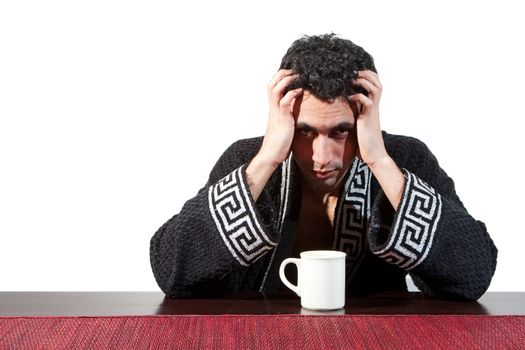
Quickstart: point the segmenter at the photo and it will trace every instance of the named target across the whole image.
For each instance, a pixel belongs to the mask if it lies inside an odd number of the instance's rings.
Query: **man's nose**
[[[331,159],[331,152],[329,144],[330,140],[326,137],[319,135],[314,140],[312,145],[313,151],[312,159],[316,165],[322,169],[326,167],[330,163]]]

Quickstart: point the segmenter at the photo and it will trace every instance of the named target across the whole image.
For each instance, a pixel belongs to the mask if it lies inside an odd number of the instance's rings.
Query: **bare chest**
[[[310,250],[328,250],[333,249],[333,230],[334,216],[337,200],[330,201],[325,205],[316,203],[306,198],[302,204],[296,234],[292,256],[298,257],[300,252]]]

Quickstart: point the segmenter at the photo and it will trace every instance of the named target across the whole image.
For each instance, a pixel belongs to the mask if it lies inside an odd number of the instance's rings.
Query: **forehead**
[[[349,122],[354,125],[355,116],[354,111],[346,101],[345,102],[341,96],[330,103],[323,101],[306,91],[301,98],[297,99],[293,105],[293,113],[296,123],[301,122],[317,128],[329,128],[342,122]]]

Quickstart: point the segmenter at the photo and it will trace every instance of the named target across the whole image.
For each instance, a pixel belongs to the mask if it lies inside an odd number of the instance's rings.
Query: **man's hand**
[[[249,187],[253,198],[256,202],[265,185],[273,172],[282,162],[286,160],[290,152],[295,130],[295,121],[291,109],[291,102],[303,92],[301,88],[289,91],[283,96],[284,91],[291,81],[296,78],[299,74],[294,74],[292,70],[287,70],[281,69],[274,76],[268,85],[269,109],[269,117],[266,131],[261,148],[258,153],[252,160],[246,169],[246,173]]]
[[[393,208],[397,210],[402,196],[405,180],[403,174],[394,161],[387,153],[382,136],[379,118],[379,103],[382,91],[382,86],[376,73],[368,70],[358,72],[358,76],[355,80],[355,84],[364,88],[368,92],[368,97],[361,93],[350,96],[349,100],[356,103],[358,107],[358,114],[356,122],[358,147],[361,160],[366,163],[373,173],[390,202]]]
[[[353,83],[362,87],[368,92],[368,96],[361,93],[356,94],[349,97],[350,101],[356,103],[358,107],[358,114],[356,122],[357,136],[360,158],[370,167],[374,166],[378,162],[379,162],[388,155],[384,146],[384,142],[382,137],[379,116],[379,106],[382,90],[382,86],[376,73],[369,70],[358,72],[357,77]]]
[[[267,127],[262,146],[259,152],[258,157],[276,168],[288,157],[293,139],[295,128],[295,123],[291,108],[291,102],[303,92],[301,88],[289,91],[283,96],[284,91],[291,81],[296,78],[299,74],[294,74],[292,70],[288,70],[280,69],[274,76],[268,85],[269,113],[269,117]]]

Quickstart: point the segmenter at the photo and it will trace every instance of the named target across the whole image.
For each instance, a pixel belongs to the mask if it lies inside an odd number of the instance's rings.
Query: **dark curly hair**
[[[372,56],[361,47],[348,40],[339,38],[333,33],[316,36],[305,36],[293,42],[282,59],[280,69],[290,69],[300,75],[285,88],[284,94],[293,89],[300,88],[307,90],[319,99],[325,102],[333,102],[334,99],[342,96],[346,98],[351,95],[360,92],[367,94],[361,87],[354,85],[352,81],[356,76],[356,71],[369,69],[377,73]]]

